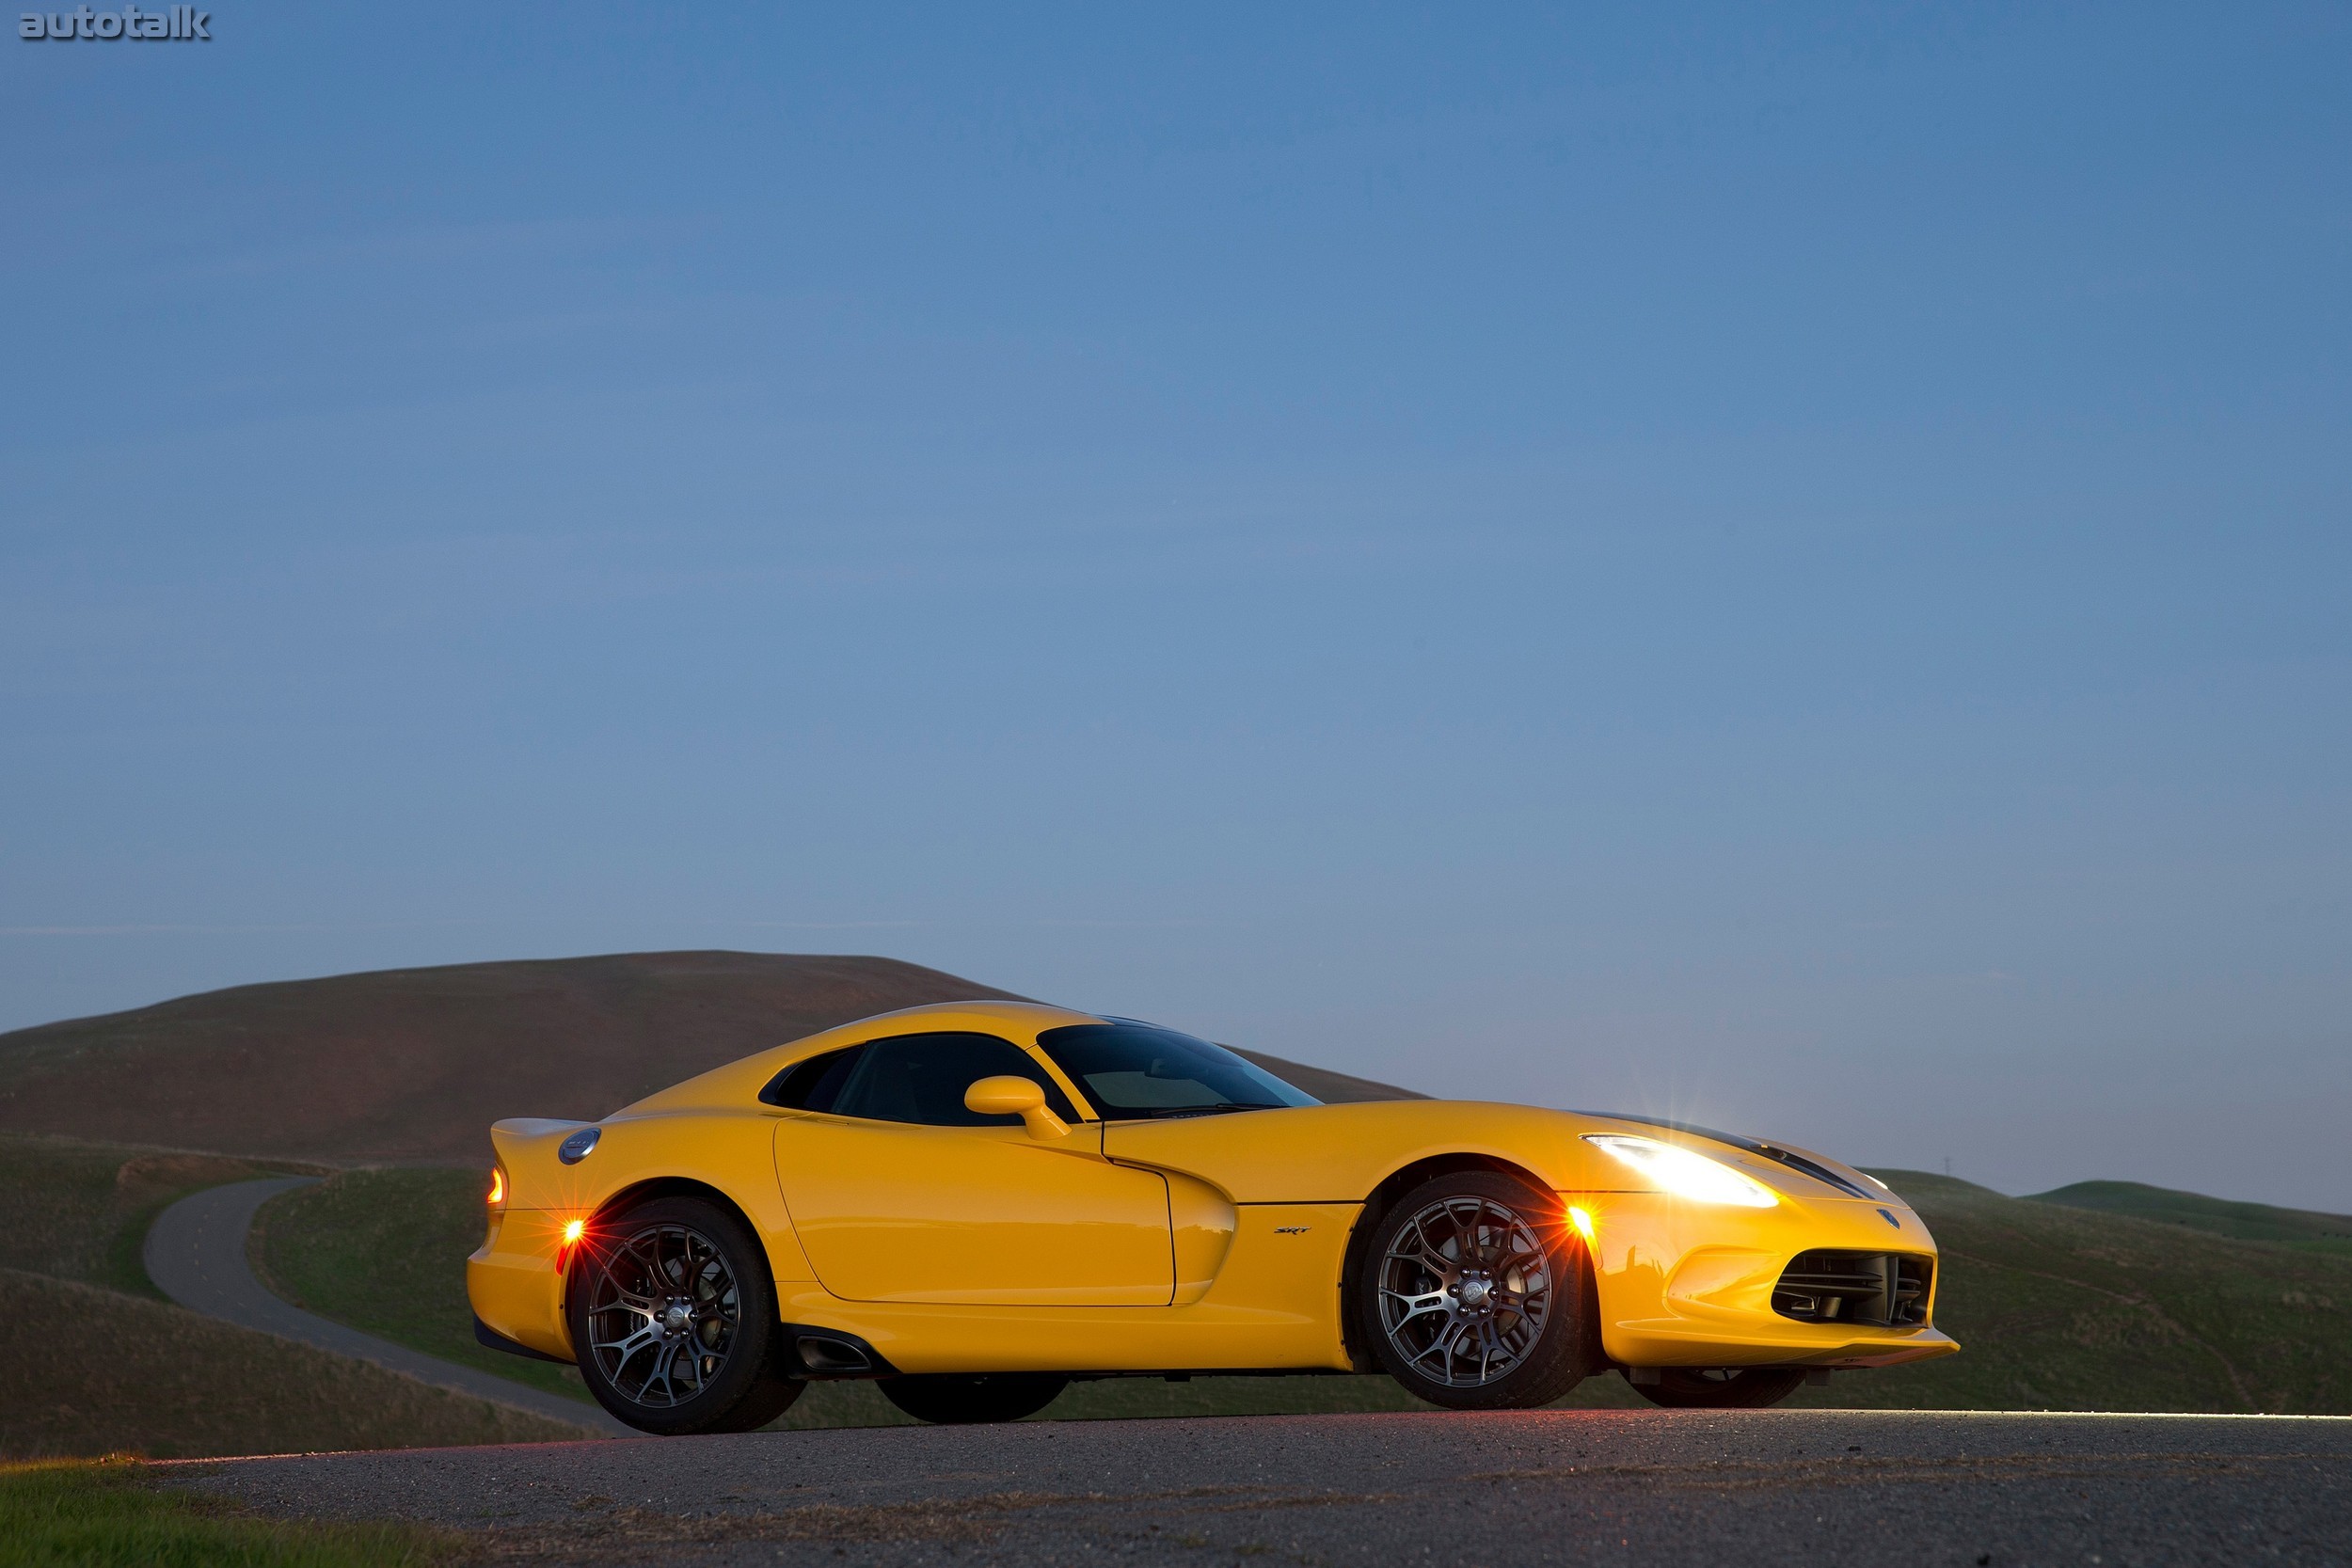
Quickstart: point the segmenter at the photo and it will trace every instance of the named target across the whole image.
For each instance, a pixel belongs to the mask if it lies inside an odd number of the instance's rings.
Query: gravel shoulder
[[[1090,1562],[1112,1551],[1136,1561],[1198,1563],[1265,1557],[1298,1562],[1560,1562],[1887,1564],[2352,1563],[2352,1418],[1826,1411],[1710,1413],[1583,1410],[1481,1415],[1396,1414],[878,1429],[262,1459],[179,1471],[176,1482],[288,1516],[408,1519],[459,1528],[501,1561],[931,1564]]]

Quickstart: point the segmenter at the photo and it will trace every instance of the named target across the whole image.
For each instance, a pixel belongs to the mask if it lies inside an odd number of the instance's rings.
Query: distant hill
[[[870,1014],[940,1001],[1009,998],[1012,993],[936,971],[880,958],[709,952],[654,953],[398,970],[234,988],[113,1014],[0,1034],[0,1129],[263,1156],[375,1162],[485,1159],[489,1121],[509,1116],[594,1118],[676,1081],[762,1049]]]
[[[660,1087],[752,1053],[877,1012],[952,1000],[1019,999],[997,988],[892,959],[709,951],[633,954],[400,970],[233,988],[112,1014],[0,1034],[0,1130],[262,1157],[349,1163],[451,1162],[486,1159],[488,1123],[508,1116],[596,1118]],[[1269,1068],[1327,1101],[1405,1098],[1411,1092],[1263,1056]]]
[[[2120,1214],[2238,1239],[2281,1243],[2322,1250],[2352,1252],[2352,1216],[2327,1213],[2213,1198],[2196,1194],[2123,1181],[2085,1181],[2029,1197],[2029,1201]]]
[[[1293,1061],[1267,1053],[1229,1046],[1240,1054],[1327,1104],[1433,1098],[1418,1092]]]
[[[1943,1254],[1935,1321],[1963,1343],[1963,1354],[1917,1365],[1840,1376],[1829,1390],[1804,1390],[1794,1403],[1915,1408],[2148,1410],[2352,1414],[2352,1259],[2268,1241],[2240,1240],[2128,1215],[2010,1197],[1949,1177],[1891,1170],[1876,1173],[1921,1212]]]

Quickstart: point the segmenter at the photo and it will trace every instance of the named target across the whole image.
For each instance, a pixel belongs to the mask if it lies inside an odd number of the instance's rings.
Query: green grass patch
[[[206,1187],[274,1175],[320,1172],[320,1167],[22,1134],[0,1134],[0,1193],[9,1223],[0,1227],[0,1266],[162,1299],[145,1273],[142,1258],[145,1237],[155,1216],[178,1198]]]
[[[484,1347],[475,1339],[465,1283],[466,1259],[482,1244],[485,1231],[487,1172],[447,1168],[389,1168],[343,1171],[320,1183],[281,1194],[260,1211],[251,1237],[250,1255],[257,1274],[278,1295],[311,1311],[435,1355],[586,1402],[591,1400],[576,1370]]]
[[[257,1517],[221,1503],[158,1486],[150,1469],[133,1462],[111,1461],[0,1465],[0,1568],[429,1568],[452,1556],[452,1540],[413,1527],[388,1524],[332,1524],[281,1521]]]
[[[0,1269],[0,1455],[14,1458],[88,1456],[122,1452],[168,1457],[561,1440],[585,1435],[578,1429],[416,1382],[376,1367],[201,1317],[178,1307],[37,1275]]]
[[[206,1186],[316,1167],[18,1134],[0,1136],[0,1455],[21,1458],[131,1451],[164,1457],[558,1439],[580,1435],[572,1429],[421,1385],[378,1369],[205,1319],[162,1301],[146,1275],[140,1255],[151,1219],[167,1204]]]
[[[2115,1212],[2010,1197],[1954,1179],[1923,1173],[1880,1172],[1926,1219],[1943,1253],[1935,1322],[1963,1344],[1963,1354],[1915,1366],[1838,1374],[1831,1389],[1803,1389],[1791,1404],[1910,1408],[2050,1409],[2352,1414],[2352,1259],[2270,1242],[2235,1239]]]
[[[2352,1255],[2352,1216],[2214,1198],[2196,1194],[2123,1181],[2085,1181],[2029,1197],[2027,1201],[2119,1214],[2242,1240],[2272,1242],[2311,1250]]]

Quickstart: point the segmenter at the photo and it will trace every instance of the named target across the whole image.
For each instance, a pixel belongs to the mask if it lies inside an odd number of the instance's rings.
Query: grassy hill
[[[323,1167],[278,1162],[260,1163],[202,1153],[95,1144],[67,1139],[0,1134],[0,1267],[85,1283],[160,1300],[140,1261],[145,1236],[155,1215],[179,1197],[204,1187],[279,1174],[324,1174]]]
[[[0,1034],[0,1130],[335,1162],[470,1162],[487,1156],[487,1124],[513,1116],[596,1117],[666,1085],[780,1042],[874,1013],[937,1001],[1009,996],[973,981],[886,959],[692,951],[402,970],[235,988],[123,1012]]]
[[[2140,1218],[2013,1198],[1947,1177],[1887,1170],[1879,1174],[1918,1209],[1933,1232],[1944,1258],[1936,1321],[1965,1346],[1963,1354],[1919,1366],[1840,1376],[1833,1388],[1793,1402],[1899,1407],[2203,1411],[2352,1414],[2352,1259],[2205,1233]]]
[[[137,1451],[158,1456],[539,1440],[577,1434],[564,1427],[418,1384],[379,1369],[217,1323],[162,1301],[139,1264],[140,1244],[154,1213],[188,1191],[286,1169],[209,1155],[0,1134],[0,1457]]]
[[[133,1451],[162,1457],[559,1440],[583,1434],[575,1429],[430,1386],[360,1362],[225,1324],[163,1303],[36,1275],[0,1268],[0,1456],[91,1455]]]
[[[2272,1242],[2303,1248],[2352,1255],[2352,1216],[2333,1214],[2220,1199],[2134,1182],[2085,1181],[2032,1196],[2030,1201],[2123,1215],[2242,1240]]]
[[[475,1338],[464,1282],[464,1259],[483,1241],[485,1176],[469,1168],[356,1169],[278,1196],[257,1215],[248,1252],[257,1275],[278,1296],[296,1305],[443,1358],[585,1402],[590,1398],[576,1370],[483,1347]]]

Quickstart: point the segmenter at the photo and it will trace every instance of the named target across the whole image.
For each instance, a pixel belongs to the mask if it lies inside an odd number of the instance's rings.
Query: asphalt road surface
[[[598,1408],[432,1356],[303,1310],[282,1300],[262,1285],[247,1263],[247,1237],[260,1206],[282,1191],[310,1183],[308,1178],[277,1178],[230,1184],[200,1191],[167,1208],[151,1226],[142,1254],[149,1276],[167,1295],[183,1306],[228,1323],[369,1362],[423,1382],[606,1435],[636,1434]]]
[[[1136,1563],[1656,1564],[1952,1565],[2352,1564],[2352,1419],[1798,1411],[1743,1413],[1554,1411],[1117,1421],[767,1433],[735,1436],[257,1459],[180,1471],[183,1483],[289,1515],[408,1518],[459,1529],[494,1560],[596,1563],[969,1564]]]

